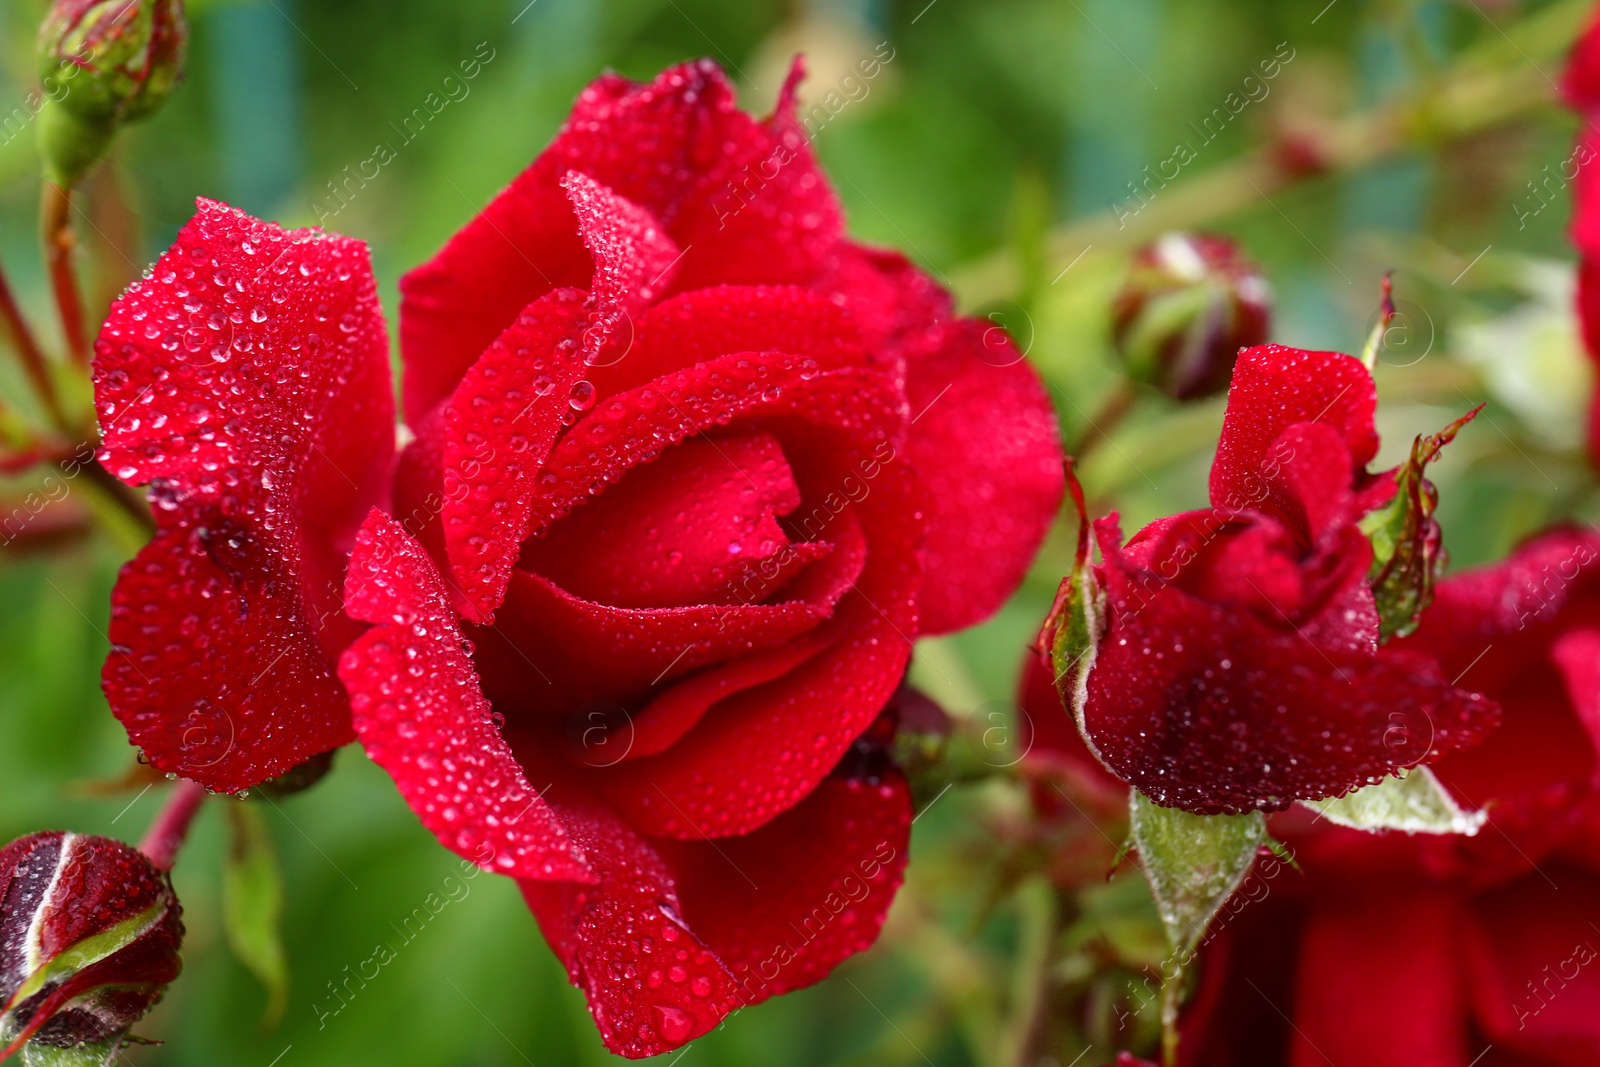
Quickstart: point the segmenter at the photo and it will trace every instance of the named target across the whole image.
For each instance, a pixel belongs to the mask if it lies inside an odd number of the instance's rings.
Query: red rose
[[[1104,599],[1095,650],[1069,666],[1062,684],[1093,747],[1107,766],[1158,803],[1208,814],[1281,809],[1295,800],[1334,796],[1475,741],[1495,721],[1492,703],[1455,687],[1430,657],[1406,651],[1379,656],[1380,617],[1368,579],[1374,550],[1356,522],[1395,494],[1395,478],[1366,471],[1377,450],[1373,380],[1358,359],[1264,345],[1239,355],[1210,484],[1213,507],[1158,520],[1123,544],[1115,515],[1094,524],[1103,562],[1093,570]]]
[[[1417,635],[1403,642],[1438,656],[1447,674],[1464,673],[1505,707],[1504,722],[1481,745],[1446,757],[1433,768],[1462,804],[1486,811],[1490,822],[1476,837],[1360,833],[1293,813],[1276,819],[1273,831],[1290,842],[1306,875],[1275,879],[1266,898],[1241,911],[1201,956],[1201,985],[1185,1019],[1185,1067],[1342,1063],[1415,1067],[1492,1063],[1552,1066],[1600,1063],[1600,792],[1600,536],[1564,529],[1539,537],[1502,564],[1460,574],[1442,583]]]
[[[1600,162],[1600,135],[1594,124],[1600,117],[1600,19],[1596,19],[1575,45],[1562,79],[1562,91],[1568,103],[1584,117],[1584,127],[1569,159],[1563,164],[1563,173],[1572,179],[1574,204],[1570,237],[1579,254],[1577,300],[1581,330],[1590,358],[1600,367],[1600,178],[1595,173]],[[1591,403],[1589,445],[1591,459],[1600,464],[1600,403]]]
[[[208,204],[146,281],[119,301],[100,341],[97,383],[110,468],[132,482],[157,477],[161,532],[119,582],[106,680],[113,707],[154,763],[228,790],[249,786],[356,735],[447,848],[519,881],[548,939],[588,998],[608,1047],[631,1056],[659,1053],[706,1031],[734,1007],[813,982],[874,939],[902,871],[911,810],[904,780],[879,760],[844,759],[898,687],[915,637],[963,627],[991,613],[1018,583],[1061,499],[1058,431],[1043,387],[1002,332],[952,316],[948,296],[900,256],[849,243],[836,201],[792,116],[792,79],[772,120],[741,114],[720,71],[699,62],[670,70],[645,87],[607,76],[585,90],[556,142],[430,261],[402,280],[403,408],[415,437],[388,478],[392,432],[382,330],[364,257],[353,242],[277,229]]]

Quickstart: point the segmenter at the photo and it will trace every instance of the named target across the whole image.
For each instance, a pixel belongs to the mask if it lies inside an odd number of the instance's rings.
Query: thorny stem
[[[158,870],[170,871],[196,814],[208,795],[204,787],[193,781],[185,779],[179,782],[147,833],[139,848]]]
[[[0,265],[0,316],[19,356],[24,371],[54,426],[64,431],[68,424],[45,356],[30,326],[23,315],[7,279],[3,267]]]
[[[90,352],[84,325],[83,303],[72,261],[76,240],[71,218],[72,189],[46,180],[43,185],[40,212],[42,237],[48,271],[68,352],[76,365],[87,371],[90,361]]]

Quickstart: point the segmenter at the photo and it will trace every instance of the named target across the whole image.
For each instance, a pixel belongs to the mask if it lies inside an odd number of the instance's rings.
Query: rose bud
[[[1130,377],[1157,388],[1180,400],[1194,400],[1219,393],[1227,387],[1239,350],[1266,342],[1271,318],[1271,289],[1259,270],[1230,239],[1214,235],[1171,233],[1137,251],[1128,279],[1113,302],[1113,341]]]
[[[41,82],[49,103],[39,115],[39,143],[49,179],[71,187],[104,154],[121,125],[150,116],[165,100],[183,78],[188,29],[182,0],[55,0],[42,23],[37,44],[37,62]]]
[[[30,834],[0,849],[0,1040],[0,1060],[27,1046],[48,1063],[48,1050],[104,1046],[109,1056],[133,1024],[153,1006],[180,970],[181,910],[167,875],[131,846],[108,838],[55,831]]]

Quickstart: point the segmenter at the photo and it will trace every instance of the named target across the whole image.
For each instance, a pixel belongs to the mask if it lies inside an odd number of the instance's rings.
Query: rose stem
[[[170,872],[178,852],[185,840],[193,818],[208,795],[204,787],[193,781],[185,779],[179,782],[147,833],[139,848],[157,869]]]
[[[1178,979],[1174,977],[1165,977],[1160,988],[1160,1008],[1162,1035],[1162,1059],[1163,1067],[1178,1067],[1179,1043],[1178,1023],[1180,994]]]
[[[83,305],[72,261],[76,240],[71,218],[72,190],[46,180],[43,185],[40,211],[42,236],[50,278],[68,351],[73,361],[82,369],[88,370],[90,358],[88,341],[85,333]]]
[[[1108,439],[1118,424],[1131,408],[1137,397],[1136,389],[1132,382],[1124,381],[1113,392],[1090,419],[1066,451],[1078,466],[1100,441]]]
[[[1467,52],[1417,91],[1407,92],[1336,121],[1324,129],[1308,131],[1317,166],[1285,166],[1282,140],[1173,183],[1129,219],[1105,210],[1068,222],[1048,236],[1048,260],[1065,266],[1091,245],[1097,255],[1146,241],[1167,230],[1199,227],[1262,203],[1263,197],[1305,182],[1358,169],[1416,147],[1459,142],[1551,108],[1555,93],[1536,63],[1564,54],[1594,8],[1588,0],[1569,0],[1549,6],[1511,30],[1513,51],[1508,61],[1496,54],[1506,46],[1502,40]],[[968,307],[1014,294],[1020,286],[1020,271],[1013,251],[1003,251],[956,271],[953,284]]]
[[[25,373],[55,426],[65,432],[67,423],[54,382],[43,352],[31,328],[24,317],[5,274],[4,267],[0,264],[0,316],[20,358]]]

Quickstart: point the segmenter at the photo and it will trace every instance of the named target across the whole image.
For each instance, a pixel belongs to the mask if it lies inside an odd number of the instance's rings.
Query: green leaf
[[[1397,492],[1388,504],[1366,515],[1358,525],[1372,542],[1373,560],[1368,577],[1380,618],[1380,641],[1414,632],[1420,615],[1432,601],[1436,577],[1447,561],[1439,526],[1433,517],[1437,504],[1437,491],[1424,476],[1424,469],[1481,409],[1481,405],[1433,435],[1416,437],[1409,459],[1396,469]]]
[[[1144,870],[1151,884],[1157,908],[1177,962],[1182,966],[1200,942],[1210,922],[1247,876],[1259,848],[1268,840],[1263,814],[1205,816],[1157,805],[1135,789],[1130,791],[1130,829]]]
[[[1462,809],[1429,769],[1420,767],[1352,792],[1342,797],[1304,803],[1338,825],[1369,831],[1398,830],[1411,833],[1475,835],[1487,819],[1486,813]]]
[[[223,870],[223,917],[227,940],[234,954],[266,987],[269,997],[262,1024],[265,1029],[276,1025],[287,1003],[288,971],[280,933],[284,891],[275,848],[257,807],[241,803],[227,805],[230,824],[230,848]]]

